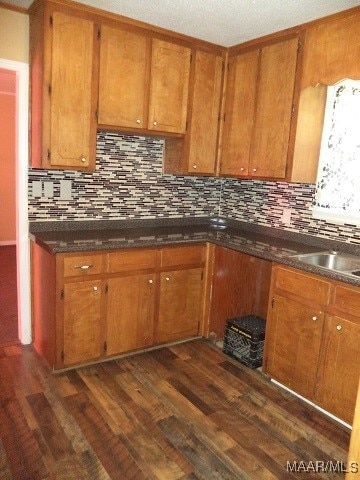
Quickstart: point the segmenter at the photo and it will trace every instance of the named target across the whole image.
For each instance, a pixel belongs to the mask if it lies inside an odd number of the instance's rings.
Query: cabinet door
[[[288,40],[264,47],[261,51],[255,117],[251,146],[250,159],[250,174],[254,177],[264,177],[285,178],[286,172],[287,158],[292,110],[295,76],[297,62],[298,38]]]
[[[265,372],[286,386],[309,399],[313,399],[317,370],[319,353],[324,320],[324,313],[317,311],[313,308],[277,295],[273,299],[272,308],[269,307],[265,340],[266,344],[266,356],[263,367]]]
[[[225,117],[224,128],[222,138],[222,148],[220,172],[224,175],[245,176],[249,174],[248,170],[251,138],[253,127],[259,55],[259,51],[256,50],[251,52],[233,57],[229,59],[228,69],[228,76],[226,92]]]
[[[186,122],[189,80],[191,49],[175,44],[155,39],[152,43],[151,77],[150,86],[149,116],[148,129],[177,133],[184,133],[186,128]]]
[[[64,318],[63,331],[64,339],[63,354],[64,358],[63,362],[65,366],[85,362],[97,359],[102,355],[101,339],[102,284],[100,280],[90,280],[82,282],[66,283],[64,287]]]
[[[197,51],[195,54],[195,62],[194,77],[192,81],[192,88],[190,106],[190,112],[187,143],[185,150],[185,154],[188,158],[188,167],[187,172],[209,174],[215,173],[217,153],[217,135],[218,129],[222,79],[222,68],[223,62],[222,57],[214,54]]]
[[[345,78],[360,79],[360,12],[343,18],[339,18],[309,28],[306,32],[304,51],[304,58],[301,88],[303,89],[309,86],[314,86],[319,83],[330,85],[335,83]]]
[[[324,331],[324,337],[319,364],[319,374],[316,392],[316,402],[322,407],[348,423],[351,424],[353,418],[358,384],[360,372],[360,323],[354,323],[341,317],[333,316],[327,316]]]
[[[153,342],[154,312],[155,286],[155,274],[143,274],[109,279],[108,283],[107,308],[107,355],[113,355],[128,351],[151,346]]]
[[[95,46],[97,41],[95,27],[91,21],[57,12],[53,12],[52,39],[52,64],[50,106],[50,143],[48,156],[51,166],[56,167],[90,169],[95,167],[96,131],[97,75],[95,69]]]
[[[159,314],[157,326],[157,342],[161,343],[176,340],[193,336],[198,334],[199,328],[200,317],[202,309],[202,274],[203,270],[199,268],[164,272],[160,275],[160,291]]]
[[[148,49],[149,39],[144,36],[119,29],[103,26],[101,32],[100,61],[99,88],[99,116],[98,120],[100,124],[137,128],[147,128],[147,98],[146,94],[148,69],[147,63],[150,53]]]

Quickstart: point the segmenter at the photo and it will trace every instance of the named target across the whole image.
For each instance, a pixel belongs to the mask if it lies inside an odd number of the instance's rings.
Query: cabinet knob
[[[253,172],[256,172],[257,170],[257,168],[253,168]]]
[[[342,326],[341,325],[337,325],[336,328],[338,331],[342,330]]]
[[[166,277],[166,279],[165,277],[166,281],[170,281],[170,277]]]
[[[98,286],[93,286],[93,290],[96,291],[98,291],[99,286],[98,288]]]
[[[151,278],[148,282],[149,284],[153,284],[153,280]]]
[[[193,169],[196,169],[197,167],[197,165],[195,164],[193,164]]]
[[[81,159],[80,159],[82,163],[88,162],[87,161],[86,157],[81,157]]]
[[[245,169],[246,168],[242,167],[241,166],[240,171],[244,171]]]
[[[156,126],[157,126],[157,121],[153,121],[153,125]]]
[[[142,123],[141,122],[141,121],[138,117],[136,120],[137,125],[138,124]]]
[[[317,316],[313,316],[312,319],[314,321],[318,320],[317,319]]]

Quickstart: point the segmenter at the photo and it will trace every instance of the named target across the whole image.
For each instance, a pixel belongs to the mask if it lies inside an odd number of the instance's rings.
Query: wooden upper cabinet
[[[225,119],[222,140],[222,149],[220,174],[236,176],[247,176],[249,173],[249,160],[251,140],[253,128],[257,81],[259,54],[259,50],[255,50],[247,53],[229,58],[225,111]]]
[[[185,144],[185,156],[187,159],[187,173],[202,174],[214,174],[216,169],[218,131],[220,107],[222,79],[223,60],[221,56],[215,54],[199,51],[195,51],[195,61],[194,74],[191,80],[190,105],[190,109],[188,117],[188,129]]]
[[[152,130],[175,133],[185,133],[186,125],[188,95],[191,52],[189,48],[176,44],[156,39],[152,39],[152,46],[151,70],[150,87],[149,112],[148,128]]]
[[[298,38],[290,39],[261,48],[260,59],[255,117],[250,156],[250,172],[253,177],[264,177],[285,178],[286,174],[287,160],[293,100],[298,47]]]
[[[31,20],[32,89],[31,100],[33,106],[32,117],[32,165],[36,167],[95,170],[96,131],[97,125],[96,117],[97,95],[97,64],[98,32],[95,23],[84,18],[49,9],[40,9]]]
[[[295,76],[297,63],[298,41],[297,37],[274,43],[252,51],[235,56],[230,58],[227,86],[224,129],[222,140],[222,156],[220,173],[224,175],[240,176],[256,178],[285,178],[286,174],[294,92]]]
[[[103,125],[120,126],[135,128],[146,128],[148,107],[147,103],[148,71],[150,41],[149,37],[117,28],[103,26],[101,30],[100,62],[99,79],[99,113],[98,122]]]
[[[351,15],[334,19],[309,28],[306,31],[304,50],[304,60],[301,87],[303,89],[309,86],[314,86],[319,83],[330,85],[335,83],[345,78],[360,79],[360,12]]]

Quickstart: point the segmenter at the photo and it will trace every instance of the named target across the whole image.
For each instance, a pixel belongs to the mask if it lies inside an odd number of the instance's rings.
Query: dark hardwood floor
[[[0,345],[6,345],[18,343],[18,326],[17,303],[17,290],[16,267],[16,246],[0,246]]]
[[[317,461],[346,462],[349,434],[347,430],[269,382],[260,372],[250,370],[226,356],[218,349],[202,339],[175,346],[53,375],[29,346],[14,345],[0,348],[0,478],[9,480],[34,479],[102,479],[193,479],[287,479],[343,478],[341,473],[310,473],[287,471],[287,461],[313,462]]]

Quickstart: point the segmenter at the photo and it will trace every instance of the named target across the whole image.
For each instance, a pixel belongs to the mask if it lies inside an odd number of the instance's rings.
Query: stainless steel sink
[[[360,259],[358,256],[341,253],[334,251],[328,252],[319,252],[307,254],[302,254],[291,256],[291,257],[307,264],[317,266],[322,268],[339,272],[352,275],[357,276],[359,275],[358,271],[360,270]]]

